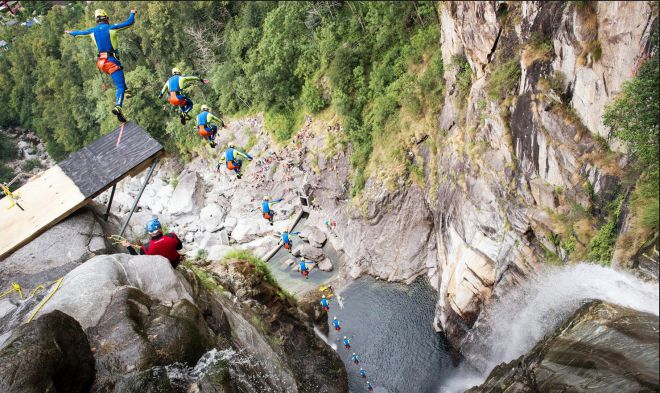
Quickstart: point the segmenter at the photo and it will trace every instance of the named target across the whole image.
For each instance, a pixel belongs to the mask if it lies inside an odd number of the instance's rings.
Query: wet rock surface
[[[630,392],[657,391],[659,387],[658,374],[658,338],[659,320],[657,316],[606,303],[595,301],[584,306],[576,312],[572,318],[550,336],[540,342],[527,354],[509,363],[497,366],[482,385],[469,389],[469,393],[502,392],[598,391],[603,392]]]

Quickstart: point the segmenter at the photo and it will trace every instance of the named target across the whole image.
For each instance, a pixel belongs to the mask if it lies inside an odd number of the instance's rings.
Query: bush
[[[503,101],[517,85],[521,74],[520,66],[517,59],[511,59],[496,66],[491,75],[488,83],[487,92],[489,97],[498,103]]]
[[[234,260],[232,259],[248,262],[254,265],[257,272],[261,273],[265,281],[274,285],[278,286],[278,285],[267,263],[253,254],[252,252],[246,250],[234,249],[226,254],[222,261]]]
[[[0,162],[0,182],[6,183],[12,180],[15,176],[16,175],[13,169],[4,164]],[[0,195],[4,197],[4,194]]]
[[[0,161],[5,161],[12,160],[18,158],[18,150],[15,142],[4,134],[0,133]]]
[[[589,256],[591,260],[599,262],[603,265],[609,265],[612,257],[614,245],[616,240],[617,232],[617,225],[619,220],[623,199],[623,195],[611,203],[608,209],[610,212],[607,221],[598,231],[596,235],[591,241],[589,247]]]
[[[299,124],[298,121],[300,114],[292,111],[280,111],[272,110],[265,113],[265,128],[274,135],[278,142],[287,142],[292,136]]]
[[[301,99],[302,101],[310,112],[315,113],[320,111],[326,107],[328,103],[324,98],[321,90],[313,80],[307,80],[304,85],[302,91]]]
[[[456,84],[457,89],[458,93],[457,97],[459,101],[459,105],[463,106],[467,100],[471,86],[472,82],[472,71],[466,57],[464,56],[455,56],[452,60],[452,65],[457,69]]]
[[[23,172],[31,172],[33,169],[38,168],[42,168],[41,162],[37,159],[32,159],[24,161],[21,165],[21,168]]]

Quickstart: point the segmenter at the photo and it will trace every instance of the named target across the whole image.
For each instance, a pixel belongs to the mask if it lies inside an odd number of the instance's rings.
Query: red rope
[[[117,147],[120,144],[122,136],[125,123],[122,123],[121,125],[119,134],[116,145]]]

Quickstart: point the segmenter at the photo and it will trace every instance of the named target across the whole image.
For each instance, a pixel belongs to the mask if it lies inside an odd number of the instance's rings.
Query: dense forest
[[[264,112],[267,128],[279,142],[285,143],[308,115],[328,110],[341,116],[344,129],[343,138],[332,143],[351,147],[352,189],[354,195],[364,187],[369,160],[376,148],[388,162],[404,161],[404,130],[412,126],[437,129],[437,116],[443,104],[443,67],[461,67],[457,89],[469,90],[471,71],[464,57],[443,65],[439,48],[440,30],[437,2],[122,2],[74,3],[64,6],[24,1],[22,19],[37,15],[41,24],[1,26],[0,38],[10,43],[0,54],[0,98],[4,104],[0,124],[25,126],[35,130],[45,141],[49,152],[57,161],[118,125],[110,111],[115,90],[109,78],[95,69],[95,49],[90,39],[68,37],[63,30],[86,28],[94,24],[93,9],[101,7],[108,12],[112,24],[126,20],[132,7],[138,10],[135,26],[119,33],[119,51],[133,97],[126,101],[125,113],[184,160],[203,144],[189,125],[184,127],[158,94],[172,67],[180,67],[185,73],[207,77],[212,83],[191,89],[196,107],[206,102],[214,112],[232,116]],[[631,181],[640,183],[637,193],[644,193],[644,215],[651,226],[657,227],[658,143],[658,53],[657,48],[606,113],[605,121],[618,137],[628,142],[636,159],[631,167]],[[0,142],[0,150],[5,158],[12,155],[12,147]]]

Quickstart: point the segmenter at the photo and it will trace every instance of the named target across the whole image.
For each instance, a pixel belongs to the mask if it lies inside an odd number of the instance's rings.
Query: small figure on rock
[[[280,241],[279,241],[278,245],[283,245],[284,249],[288,250],[290,254],[291,252],[292,254],[292,250],[293,244],[291,238],[291,236],[299,235],[301,233],[299,232],[289,232],[285,230],[285,231],[282,232]]]
[[[371,392],[372,390],[373,392],[373,387],[369,381],[368,382],[367,380],[366,385],[367,390]]]
[[[193,107],[193,103],[191,99],[184,94],[184,90],[186,87],[186,82],[193,81],[198,81],[204,84],[209,83],[208,79],[203,79],[196,76],[182,76],[180,69],[175,67],[171,70],[172,75],[165,83],[158,96],[160,99],[167,90],[169,93],[168,101],[175,107],[179,107],[181,111],[180,116],[181,124],[185,125],[186,121],[190,119],[190,115],[188,113]]]
[[[126,119],[122,112],[122,107],[125,95],[130,96],[127,90],[124,74],[123,67],[120,62],[117,53],[117,32],[132,26],[135,20],[136,9],[131,10],[128,19],[121,23],[109,25],[109,18],[107,13],[101,9],[96,9],[94,15],[97,25],[85,30],[73,31],[65,30],[65,33],[74,36],[91,35],[97,47],[98,53],[96,66],[101,71],[111,76],[116,89],[115,105],[112,112],[118,119],[121,123],[125,123]]]
[[[355,365],[359,364],[359,356],[355,353],[353,353],[351,359]]]
[[[142,245],[139,250],[139,255],[159,255],[167,258],[174,269],[178,266],[182,258],[178,251],[182,249],[182,243],[175,233],[171,232],[163,235],[161,224],[158,219],[154,217],[146,224],[146,231],[149,233],[150,239],[147,243]],[[126,247],[131,255],[138,255],[138,251],[128,241],[124,240],[121,245]]]
[[[275,213],[272,209],[273,205],[283,201],[283,197],[272,201],[269,196],[264,196],[263,201],[261,205],[261,211],[264,219],[268,220],[272,227],[273,223]]]
[[[325,295],[323,295],[321,300],[320,303],[322,307],[323,311],[328,312],[329,310],[329,304],[328,300]]]
[[[359,373],[361,377],[361,378],[366,379],[367,375],[366,370],[365,370],[362,368],[360,368]]]
[[[216,147],[215,139],[217,134],[218,126],[223,127],[225,126],[223,120],[220,118],[215,116],[209,112],[209,107],[205,104],[201,106],[201,111],[197,118],[198,133],[202,137],[208,140],[212,149]]]
[[[226,162],[226,166],[228,170],[235,172],[238,179],[241,179],[242,175],[241,171],[242,165],[242,161],[237,157],[242,157],[251,161],[254,158],[248,154],[241,151],[235,148],[234,144],[230,142],[227,146],[224,157],[223,158]],[[217,166],[218,171],[220,167],[220,161]]]
[[[332,323],[334,327],[335,331],[340,332],[341,330],[340,322],[337,318],[336,315],[333,319]]]

